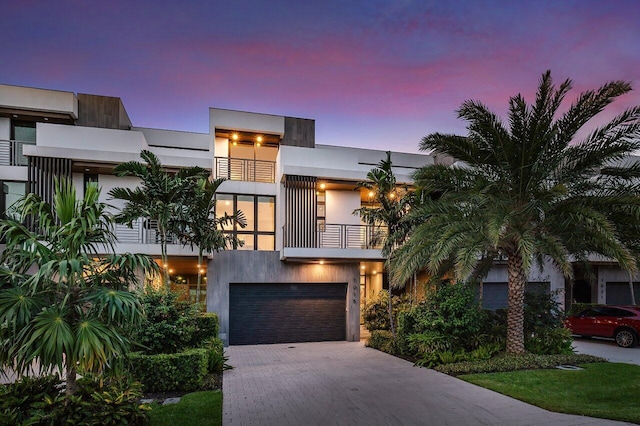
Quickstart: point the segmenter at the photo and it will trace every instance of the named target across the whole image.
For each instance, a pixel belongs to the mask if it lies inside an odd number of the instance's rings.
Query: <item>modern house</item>
[[[210,108],[208,134],[134,127],[120,98],[4,85],[0,85],[0,181],[3,191],[0,197],[0,211],[11,215],[10,204],[29,191],[51,199],[53,176],[70,176],[78,189],[95,180],[102,188],[102,198],[116,209],[123,205],[107,196],[112,187],[137,185],[137,179],[115,177],[111,171],[116,164],[139,159],[140,150],[147,149],[155,153],[169,170],[195,165],[211,170],[211,176],[227,178],[218,192],[215,209],[220,213],[241,210],[247,219],[247,227],[230,226],[224,231],[235,235],[245,243],[240,249],[221,252],[209,257],[206,265],[198,265],[196,254],[188,247],[170,244],[168,270],[174,282],[194,298],[197,269],[206,269],[206,310],[219,313],[222,339],[228,344],[237,344],[360,339],[360,307],[365,300],[388,286],[383,269],[383,259],[375,235],[381,230],[364,224],[352,211],[373,202],[370,193],[356,186],[385,155],[383,151],[328,145],[315,142],[315,120]],[[596,263],[596,280],[577,274],[575,282],[569,282],[551,266],[531,271],[529,281],[549,291],[560,290],[560,301],[627,302],[628,276],[605,259]],[[133,228],[117,225],[118,251],[140,252],[159,257],[160,250],[153,224],[140,220]],[[493,308],[506,306],[506,266],[497,264],[483,283],[483,302]],[[440,161],[436,156],[393,152],[391,157],[399,184],[411,184],[410,174],[421,166]]]

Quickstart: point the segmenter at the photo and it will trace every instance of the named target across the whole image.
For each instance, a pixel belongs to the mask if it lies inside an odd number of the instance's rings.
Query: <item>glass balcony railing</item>
[[[0,140],[0,165],[7,166],[28,166],[28,158],[23,155],[23,149],[24,145],[35,145],[37,142],[29,141],[5,140]]]
[[[214,157],[215,178],[225,178],[231,180],[253,182],[258,182],[275,183],[275,162],[271,161],[257,160],[236,158],[220,157]]]

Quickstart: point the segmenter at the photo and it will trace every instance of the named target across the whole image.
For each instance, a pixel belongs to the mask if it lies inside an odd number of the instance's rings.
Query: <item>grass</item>
[[[458,377],[463,380],[498,392],[551,411],[631,422],[640,423],[640,366],[627,364],[610,363],[581,364],[584,369],[580,371],[546,370],[535,370],[498,373],[463,375]]]
[[[166,405],[152,405],[152,409],[150,413],[151,425],[156,426],[201,426],[222,425],[222,391],[202,391],[188,394],[182,397],[178,404]]]

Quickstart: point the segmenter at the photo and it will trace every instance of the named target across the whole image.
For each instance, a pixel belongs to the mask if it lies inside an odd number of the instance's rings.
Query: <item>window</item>
[[[11,126],[11,139],[17,141],[36,142],[36,123],[34,122],[12,121]]]
[[[226,213],[230,215],[238,211],[242,212],[247,222],[247,226],[243,228],[236,223],[226,225],[223,228],[226,233],[231,234],[238,238],[244,244],[238,249],[243,250],[260,250],[273,251],[275,248],[275,197],[269,196],[243,195],[233,194],[216,194],[216,213],[217,217],[221,217]]]
[[[19,182],[1,181],[0,185],[2,188],[2,192],[0,195],[0,213],[3,218],[10,218],[17,219],[17,215],[15,211],[14,204],[26,194],[26,184],[23,182]]]

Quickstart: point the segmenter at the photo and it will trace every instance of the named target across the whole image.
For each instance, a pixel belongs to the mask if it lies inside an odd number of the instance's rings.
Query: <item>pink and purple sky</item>
[[[24,0],[3,3],[0,30],[2,45],[0,83],[121,97],[135,126],[208,132],[208,106],[316,119],[316,143],[415,152],[421,138],[432,131],[465,133],[465,123],[456,118],[455,111],[465,99],[477,99],[504,115],[509,96],[520,92],[530,101],[543,71],[551,69],[557,83],[571,77],[575,84],[568,100],[573,100],[581,90],[593,89],[610,80],[633,81],[637,90],[618,100],[604,115],[603,120],[628,106],[640,105],[640,0],[425,1],[415,0],[288,0],[164,1],[160,0],[60,1]]]

